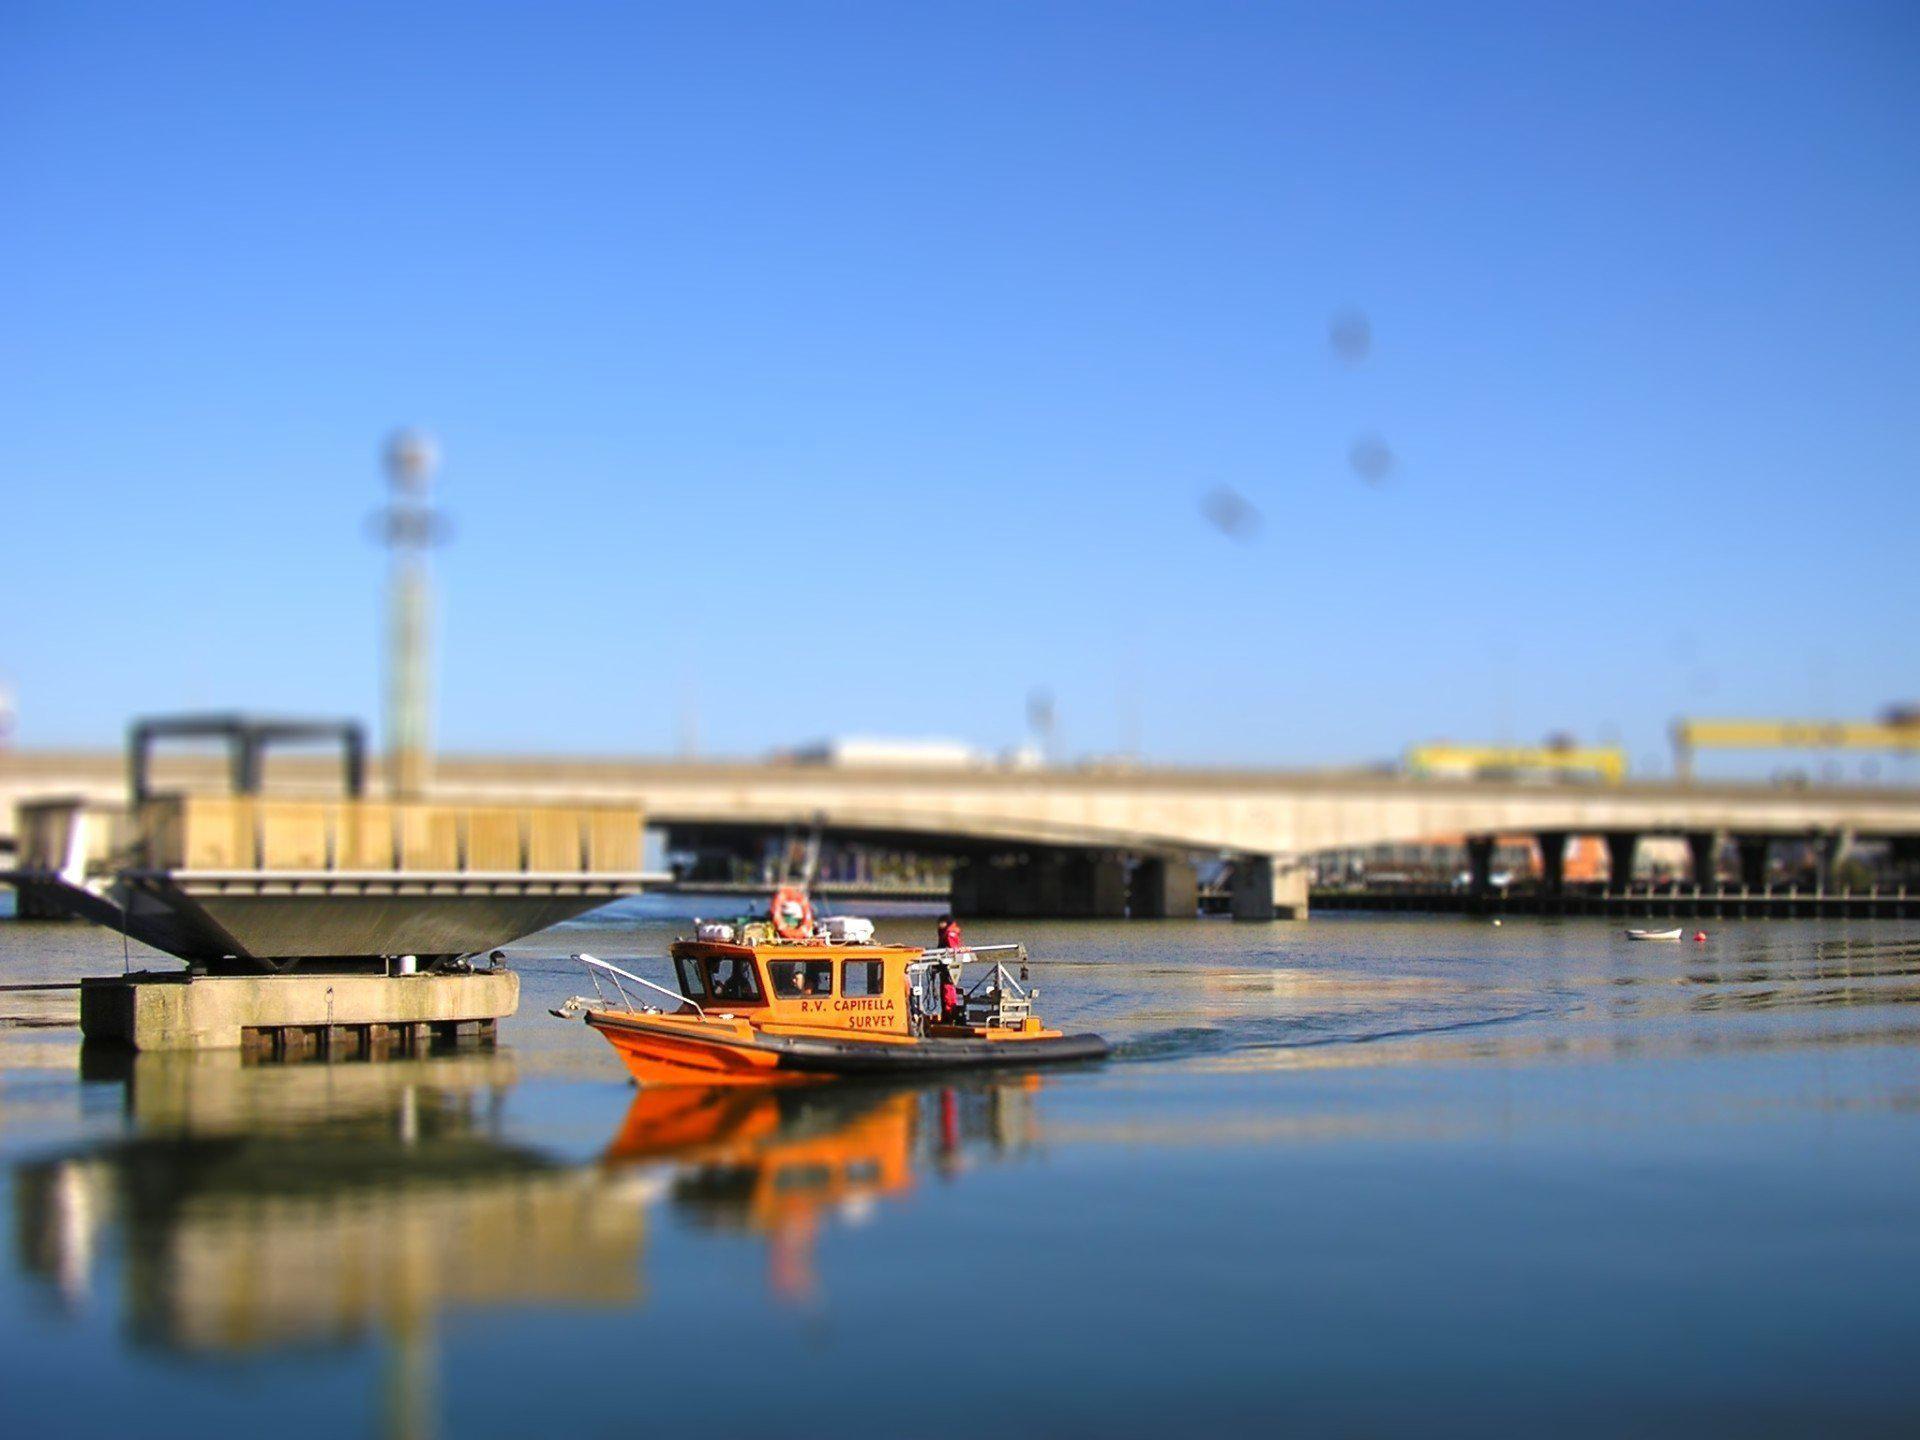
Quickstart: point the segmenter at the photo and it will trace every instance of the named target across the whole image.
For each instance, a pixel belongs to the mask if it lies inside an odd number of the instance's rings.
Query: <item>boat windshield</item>
[[[759,978],[753,960],[743,957],[706,958],[703,963],[706,981],[705,994],[714,1000],[757,1002],[762,998]],[[689,966],[683,962],[683,984]]]
[[[701,960],[690,956],[682,956],[677,959],[676,967],[682,993],[689,998],[698,1001],[708,998],[705,976]]]
[[[783,998],[831,995],[833,990],[831,961],[826,960],[788,961],[769,961],[767,967],[774,994]]]

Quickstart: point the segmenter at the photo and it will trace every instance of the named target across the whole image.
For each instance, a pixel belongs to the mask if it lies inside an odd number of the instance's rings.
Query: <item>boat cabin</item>
[[[777,1023],[910,1034],[909,971],[922,953],[913,947],[805,943],[756,945],[684,940],[671,947],[675,976],[683,996],[700,1010],[719,1009]]]
[[[738,1015],[752,1023],[902,1035],[961,1035],[985,1031],[1038,1029],[1030,1014],[1030,996],[992,952],[1016,953],[1024,975],[1024,947],[1006,946],[953,952],[867,943],[838,944],[815,941],[756,943],[695,940],[675,942],[670,951],[680,992],[696,1015],[716,1011]],[[963,985],[961,968],[980,957],[994,960],[970,987]],[[961,994],[958,1011],[944,1014],[940,993],[950,977]]]

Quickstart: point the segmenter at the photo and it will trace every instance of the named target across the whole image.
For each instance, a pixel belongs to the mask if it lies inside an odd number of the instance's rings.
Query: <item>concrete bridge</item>
[[[1235,913],[1305,913],[1305,859],[1320,852],[1465,835],[1474,880],[1486,884],[1494,835],[1532,835],[1540,841],[1548,888],[1557,886],[1566,837],[1577,833],[1606,836],[1616,876],[1626,876],[1640,837],[1684,835],[1701,866],[1709,866],[1723,836],[1737,840],[1749,883],[1761,883],[1769,841],[1823,837],[1832,852],[1853,839],[1920,837],[1920,788],[1790,789],[1771,785],[1637,782],[1617,785],[1425,779],[1365,771],[1246,771],[1114,767],[1035,770],[835,767],[830,765],[450,756],[437,761],[433,795],[451,801],[535,803],[604,800],[638,802],[651,823],[683,837],[720,837],[819,827],[829,834],[956,856],[955,906],[973,913],[1100,915],[1188,913],[1195,855],[1235,857]],[[13,751],[0,754],[0,824],[9,827],[16,801],[55,794],[118,802],[126,797],[125,759],[114,752]],[[323,788],[337,783],[332,767],[290,756],[268,775],[268,787]],[[182,756],[160,766],[155,786],[222,784],[216,761]]]

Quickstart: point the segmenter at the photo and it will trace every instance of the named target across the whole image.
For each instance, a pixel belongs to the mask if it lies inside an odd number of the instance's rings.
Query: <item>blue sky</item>
[[[0,654],[23,745],[116,739],[129,714],[197,705],[376,714],[381,557],[364,535],[384,432],[414,421],[438,433],[457,538],[437,558],[443,604],[438,731],[448,748],[670,752],[693,715],[704,751],[748,753],[829,733],[948,734],[995,746],[1019,740],[1028,689],[1052,688],[1063,747],[1185,762],[1317,763],[1388,757],[1418,738],[1620,737],[1639,764],[1660,762],[1677,713],[1865,713],[1920,692],[1913,541],[1920,528],[1920,11],[1909,5],[1288,6],[1243,4],[46,5],[0,2],[0,527],[7,583]],[[1207,523],[1200,498],[1221,486],[1259,508],[1259,531],[1236,540]],[[1328,345],[1332,318],[1355,308],[1371,320],[1372,349],[1354,362]],[[1392,473],[1369,484],[1348,457],[1363,435],[1391,448]]]

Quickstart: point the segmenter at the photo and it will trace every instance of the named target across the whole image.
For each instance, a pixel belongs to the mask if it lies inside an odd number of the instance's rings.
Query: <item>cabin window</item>
[[[767,967],[774,994],[779,997],[790,998],[831,995],[833,990],[831,961],[822,960],[783,960],[769,962]]]
[[[709,993],[716,1000],[759,1001],[761,997],[759,978],[752,959],[743,957],[721,957],[706,960]]]
[[[884,995],[884,981],[885,967],[881,961],[845,961],[842,966],[841,994],[849,997],[876,996]]]
[[[676,962],[682,993],[686,996],[697,1001],[707,997],[705,981],[700,962],[692,957],[682,957]]]

